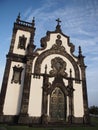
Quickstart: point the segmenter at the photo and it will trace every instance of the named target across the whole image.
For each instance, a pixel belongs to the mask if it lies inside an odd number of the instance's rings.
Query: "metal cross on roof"
[[[59,17],[58,19],[56,19],[58,26],[61,21]]]

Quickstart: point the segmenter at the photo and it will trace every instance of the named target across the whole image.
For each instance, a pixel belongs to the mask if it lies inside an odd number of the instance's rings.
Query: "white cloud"
[[[32,11],[32,7],[29,7],[24,13],[23,15],[25,20],[26,20],[28,16],[29,16]]]

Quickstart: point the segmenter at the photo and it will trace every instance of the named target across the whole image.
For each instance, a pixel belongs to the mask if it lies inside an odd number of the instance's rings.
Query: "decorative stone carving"
[[[66,68],[66,63],[63,59],[59,57],[55,57],[55,58],[51,60],[51,64],[52,70],[50,72],[51,75],[59,75],[66,76],[67,78],[67,73],[65,72]]]
[[[63,51],[64,53],[65,49],[62,45],[62,43],[61,39],[60,41],[61,37],[60,35],[57,35],[56,44],[55,43],[52,47],[52,49],[57,50],[60,52],[61,51]]]

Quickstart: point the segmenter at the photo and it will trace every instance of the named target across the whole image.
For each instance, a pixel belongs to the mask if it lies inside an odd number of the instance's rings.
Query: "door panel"
[[[66,101],[64,95],[64,94],[59,87],[57,87],[52,91],[50,99],[50,115],[51,119],[56,121],[61,120],[65,120],[66,114],[66,106],[65,108],[66,104]]]

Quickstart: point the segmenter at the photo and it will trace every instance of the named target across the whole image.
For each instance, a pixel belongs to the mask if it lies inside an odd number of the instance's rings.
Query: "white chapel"
[[[65,124],[83,123],[89,124],[88,100],[87,96],[86,73],[86,66],[84,62],[84,57],[82,54],[81,48],[79,45],[78,56],[74,55],[75,46],[70,42],[70,38],[62,32],[60,19],[56,19],[57,25],[54,31],[47,31],[46,36],[40,39],[41,47],[37,49],[34,43],[34,37],[36,34],[35,22],[34,18],[30,24],[30,22],[22,21],[19,14],[14,24],[13,29],[11,42],[10,46],[9,51],[6,58],[6,63],[4,75],[2,85],[0,96],[0,122],[24,124],[36,124],[43,125],[48,124],[46,125]]]

